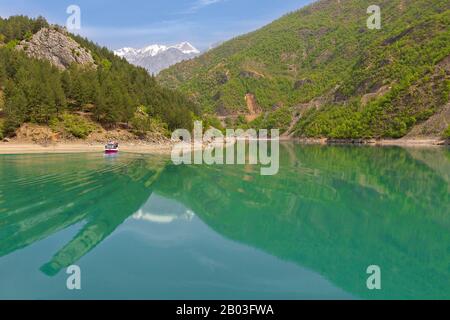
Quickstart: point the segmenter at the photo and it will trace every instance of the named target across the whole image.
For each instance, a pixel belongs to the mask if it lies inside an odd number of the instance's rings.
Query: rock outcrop
[[[255,95],[251,93],[247,93],[245,96],[245,99],[249,114],[248,113],[245,117],[247,122],[250,122],[254,120],[260,115],[261,111],[261,109],[257,103]]]
[[[22,142],[35,143],[45,145],[56,143],[59,139],[59,135],[51,130],[49,127],[35,124],[25,123],[21,127],[17,129],[16,133],[15,140]]]
[[[441,137],[444,131],[449,127],[450,123],[450,101],[442,108],[427,120],[413,127],[413,129],[407,134],[405,138],[413,139],[414,138],[433,137],[437,138]]]
[[[72,63],[88,67],[96,67],[94,60],[90,52],[81,46],[74,40],[67,35],[62,31],[52,28],[43,28],[35,34],[28,40],[23,40],[17,47],[18,50],[23,50],[28,56],[39,59],[48,60],[53,65],[62,70],[64,70],[69,67]]]
[[[245,96],[246,106],[247,104],[248,112],[251,114],[257,114],[261,112],[260,108],[257,103],[255,95],[251,93],[247,93]]]

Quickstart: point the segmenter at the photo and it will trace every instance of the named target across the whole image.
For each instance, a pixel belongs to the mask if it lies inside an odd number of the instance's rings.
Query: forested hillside
[[[57,26],[49,26],[44,18],[32,19],[22,16],[16,16],[0,20],[0,136],[12,135],[19,126],[26,122],[48,125],[55,127],[64,126],[69,128],[75,136],[84,137],[92,130],[90,121],[99,123],[105,127],[113,127],[120,124],[141,133],[147,130],[163,130],[179,128],[190,128],[192,124],[192,115],[195,110],[194,105],[181,94],[173,90],[164,88],[157,84],[155,79],[143,69],[131,65],[108,50],[80,37],[71,34]],[[36,34],[42,30],[70,41],[75,40],[80,49],[92,56],[95,65],[85,66],[74,63],[62,69],[57,67],[45,59],[36,59],[26,52],[33,42]],[[81,52],[72,50],[75,57]]]
[[[273,128],[277,127],[289,134],[303,137],[364,138],[403,137],[417,125],[422,125],[420,134],[432,136],[443,135],[450,122],[450,107],[448,103],[450,90],[450,2],[446,0],[381,0],[376,2],[381,8],[381,29],[370,30],[366,24],[368,17],[367,8],[374,3],[370,0],[321,0],[285,16],[261,29],[231,40],[195,59],[178,64],[162,72],[157,79],[169,88],[179,88],[200,104],[204,112],[218,115],[229,125]]]

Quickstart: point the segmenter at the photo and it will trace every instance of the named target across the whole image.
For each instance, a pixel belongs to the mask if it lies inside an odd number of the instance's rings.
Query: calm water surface
[[[263,299],[386,299],[450,298],[450,150],[442,148],[399,148],[303,146],[287,143],[281,146],[279,175],[262,177],[258,166],[174,166],[167,157],[124,153],[112,158],[100,154],[0,156],[0,299],[42,299],[115,298],[120,299]],[[66,268],[73,264],[80,265],[82,274],[82,289],[77,291],[66,290]],[[371,291],[366,288],[367,266],[380,265],[382,272],[382,291]]]

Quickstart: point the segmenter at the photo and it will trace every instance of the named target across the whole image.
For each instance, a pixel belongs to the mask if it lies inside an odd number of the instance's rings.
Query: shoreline
[[[383,139],[377,140],[371,139],[367,140],[363,139],[340,139],[332,140],[324,138],[293,138],[289,139],[280,139],[280,141],[290,142],[289,141],[297,142],[301,144],[326,145],[343,145],[366,146],[394,146],[417,147],[443,147],[448,146],[450,142],[443,139],[433,138],[403,139]]]
[[[25,154],[67,153],[91,153],[104,151],[104,145],[99,143],[92,144],[79,142],[69,143],[60,143],[45,145],[27,142],[0,142],[0,155]],[[292,139],[281,138],[280,142],[292,142],[302,144],[325,145],[343,145],[376,146],[393,146],[416,147],[444,147],[450,145],[445,140],[428,138],[420,139],[402,139],[392,140],[388,139],[380,140],[338,140],[330,141],[326,139]],[[174,143],[149,144],[141,143],[121,143],[119,151],[132,153],[155,154],[170,154]]]
[[[38,144],[28,143],[7,142],[9,143],[0,142],[0,155],[29,154],[39,154],[58,153],[62,154],[67,153],[67,154],[74,153],[104,153],[104,144],[63,143],[53,144],[47,146]],[[133,153],[154,154],[170,154],[172,149],[172,144],[167,143],[165,144],[125,144],[120,144],[120,151]]]
[[[448,140],[437,138],[426,138],[408,139],[404,138],[398,139],[382,139],[378,140],[372,139],[338,139],[316,138],[296,138],[281,136],[279,139],[280,142],[295,142],[301,144],[326,145],[352,145],[381,146],[446,146],[450,145],[450,140]],[[244,140],[249,141],[274,141],[277,139],[266,138],[262,139],[254,138],[235,138],[235,142]]]
[[[449,145],[449,142],[443,139],[400,139],[396,140],[380,140],[382,141],[376,143],[376,145],[387,146],[419,146],[440,147],[444,147]]]

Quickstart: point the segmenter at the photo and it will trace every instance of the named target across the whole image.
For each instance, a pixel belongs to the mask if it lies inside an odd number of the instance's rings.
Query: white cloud
[[[196,2],[192,4],[192,6],[188,9],[186,13],[194,13],[205,7],[222,2],[227,1],[225,0],[196,0]]]

